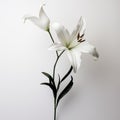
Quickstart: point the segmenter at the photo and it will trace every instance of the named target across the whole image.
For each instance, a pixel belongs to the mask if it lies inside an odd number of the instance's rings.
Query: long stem
[[[54,65],[53,70],[53,78],[55,84],[55,78],[56,66],[59,59],[64,52],[64,49],[59,55],[57,51],[56,52],[57,58]],[[56,113],[57,109],[57,105],[56,100],[57,100],[55,96],[54,99],[54,120],[56,120],[56,115],[57,117]],[[61,80],[61,83],[64,81],[71,72],[73,68],[72,66],[71,66],[67,73],[65,75]],[[53,43],[55,42],[49,29],[48,32],[50,36]],[[55,87],[56,89],[56,84]],[[56,92],[56,94],[57,94],[57,93]]]
[[[57,51],[56,51],[57,58],[54,65],[53,72],[53,81],[55,78],[55,72],[57,63],[60,57],[64,52],[63,50],[59,55]],[[57,106],[56,101],[56,97],[54,97],[54,120],[56,120],[56,112]],[[49,29],[48,32],[50,36],[53,43],[54,43],[54,40],[50,31]],[[54,82],[55,84],[55,81]]]
[[[54,120],[56,120],[56,98],[54,98]]]

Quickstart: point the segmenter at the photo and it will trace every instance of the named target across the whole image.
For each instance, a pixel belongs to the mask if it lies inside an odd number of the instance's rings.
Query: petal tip
[[[23,16],[22,20],[24,24],[26,21],[29,17],[30,16],[26,15],[24,16]]]
[[[44,30],[48,31],[50,23],[50,19],[49,18],[45,12],[43,8],[44,5],[45,7],[45,4],[43,4],[40,9],[39,16],[39,18],[41,22],[41,26]]]
[[[95,47],[93,54],[92,52],[92,54],[94,58],[94,60],[98,60],[99,56],[98,52],[97,51]]]

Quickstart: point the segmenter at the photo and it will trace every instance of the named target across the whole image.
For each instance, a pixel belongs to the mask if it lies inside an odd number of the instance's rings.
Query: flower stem
[[[48,32],[51,38],[53,43],[54,43],[54,40],[50,31],[49,29]]]
[[[55,76],[56,66],[59,59],[64,52],[63,50],[59,55],[57,51],[56,51],[57,58],[54,65],[53,72],[53,79],[55,84]],[[56,120],[56,114],[57,106],[56,101],[56,97],[54,97],[54,120]],[[48,32],[50,36],[53,43],[55,42],[49,29]],[[55,87],[56,89],[56,84]],[[57,93],[56,92],[56,94],[57,94]]]
[[[56,98],[54,98],[54,120],[56,120],[56,107],[57,109],[56,104]]]
[[[59,59],[64,52],[63,50],[57,57],[57,58],[54,65],[53,72],[53,81],[54,79],[55,80],[55,76],[56,66]],[[54,97],[54,120],[56,120],[56,112],[57,108],[56,97]],[[54,82],[55,82],[55,81],[54,81]]]
[[[63,50],[59,55],[57,51],[56,52],[57,57],[55,63],[54,62],[53,73],[53,79],[55,84],[55,78],[56,68],[56,67],[59,59],[64,52],[66,50]],[[56,118],[57,114],[56,116],[57,110],[57,102],[56,104],[57,100],[57,91],[56,93],[56,97],[54,97],[54,120],[56,120]],[[60,82],[62,83],[67,77],[67,75],[68,77],[71,72],[73,68],[72,65],[69,70],[61,80]],[[50,36],[53,43],[55,42],[49,29],[48,32]],[[56,86],[56,84],[55,87],[57,90]]]
[[[54,65],[53,72],[53,79],[55,83],[55,76],[56,66],[59,59],[64,52],[63,50],[57,57],[57,58]],[[56,101],[56,97],[54,97],[54,120],[56,120],[56,112],[57,106]],[[56,92],[56,94],[57,94],[57,93]]]

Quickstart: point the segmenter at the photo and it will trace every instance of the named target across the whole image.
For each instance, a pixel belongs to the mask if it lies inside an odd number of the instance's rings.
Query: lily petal
[[[50,21],[43,8],[43,6],[42,6],[39,13],[39,17],[41,24],[41,28],[45,30],[48,30],[49,28]]]
[[[43,7],[41,7],[39,15],[39,18],[34,16],[28,16],[28,15],[24,17],[24,23],[26,20],[30,20],[31,21],[36,25],[42,29],[46,31],[48,31],[49,27],[50,21],[43,9]]]
[[[76,73],[80,66],[81,62],[81,58],[79,57],[81,57],[81,53],[79,53],[73,50],[66,50],[66,52],[71,64],[73,67],[73,71]]]
[[[68,45],[70,41],[69,40],[70,36],[68,31],[69,30],[65,29],[65,27],[58,23],[54,23],[52,24],[53,30],[54,28],[60,41],[64,46],[67,46]]]
[[[68,48],[64,47],[61,43],[53,43],[49,48],[49,50],[53,50],[58,51],[66,50]]]
[[[71,37],[71,42],[77,38],[78,33],[80,33],[80,35],[84,34],[86,27],[86,23],[82,16],[81,16],[75,28],[72,33],[70,39]]]
[[[34,16],[28,16],[28,15],[24,17],[24,22],[26,22],[26,20],[30,20],[31,21],[36,25],[41,28],[41,24],[40,19]]]
[[[99,56],[99,55],[95,47],[87,42],[83,42],[81,43],[73,49],[76,51],[78,51],[84,53],[88,53],[92,55],[93,57],[98,58]]]
[[[80,26],[79,21],[77,25],[75,28],[72,33],[70,39],[71,37],[71,42],[75,39],[76,39],[77,36],[79,32]]]
[[[81,16],[79,21],[80,29],[79,30],[80,36],[84,34],[85,34],[86,27],[86,23],[84,18]]]

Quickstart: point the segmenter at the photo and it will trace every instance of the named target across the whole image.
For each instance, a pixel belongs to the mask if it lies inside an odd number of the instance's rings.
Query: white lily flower
[[[75,29],[70,36],[69,32],[63,27],[65,26],[63,26],[58,23],[54,23],[52,26],[55,30],[60,41],[60,43],[53,43],[53,45],[48,49],[51,50],[55,50],[60,51],[65,50],[69,59],[71,64],[73,67],[74,72],[77,72],[78,68],[79,69],[81,61],[81,54],[84,53],[88,53],[95,57],[96,58],[100,57],[99,56],[97,52],[95,47],[87,42],[84,38],[86,26],[85,20],[81,17]]]
[[[28,16],[24,16],[24,23],[26,20],[30,20],[31,21],[36,25],[42,29],[46,31],[50,30],[49,29],[50,21],[43,8],[43,6],[42,6],[39,13],[39,17],[31,16],[26,15]]]

